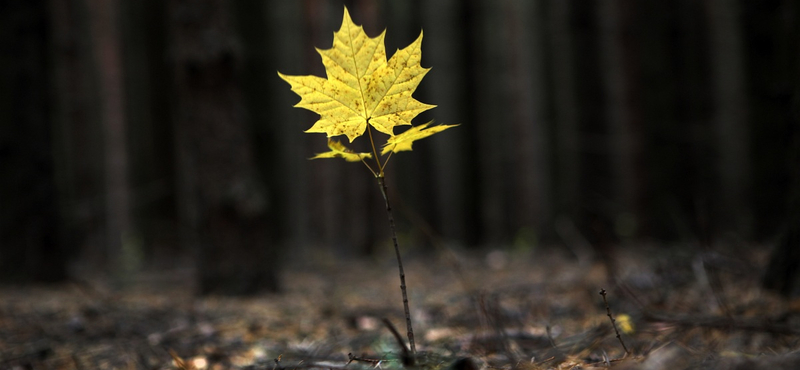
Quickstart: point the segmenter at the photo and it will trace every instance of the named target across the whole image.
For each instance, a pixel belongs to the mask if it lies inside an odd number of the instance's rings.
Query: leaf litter
[[[764,254],[758,250],[710,258],[687,249],[677,254],[675,247],[618,253],[613,276],[602,260],[582,262],[557,249],[504,253],[504,262],[489,261],[477,252],[413,257],[408,268],[412,313],[419,345],[418,369],[582,369],[601,368],[636,369],[787,369],[800,368],[800,304],[779,298],[757,287]],[[194,297],[191,274],[179,269],[173,276],[146,273],[123,290],[114,291],[97,279],[48,287],[0,287],[0,368],[17,369],[320,369],[403,369],[401,346],[382,320],[402,324],[403,312],[397,303],[396,275],[390,259],[290,262],[284,269],[285,292],[249,298]],[[619,333],[630,353],[626,354],[612,327],[602,298],[597,292],[606,288],[610,314],[627,327]],[[697,259],[703,259],[702,274],[697,267]]]

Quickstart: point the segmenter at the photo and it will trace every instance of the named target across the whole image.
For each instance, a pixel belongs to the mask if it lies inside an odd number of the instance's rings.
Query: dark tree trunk
[[[435,102],[439,106],[429,114],[433,117],[442,117],[436,122],[445,123],[464,123],[466,110],[458,104],[463,98],[465,81],[459,77],[463,75],[463,64],[454,62],[450,55],[460,55],[464,53],[464,44],[461,38],[461,15],[457,9],[462,6],[462,1],[421,2],[421,19],[426,35],[435,33],[438,37],[427,37],[423,40],[426,65],[436,66],[435,72],[427,74],[421,88],[426,95],[441,97]],[[465,168],[461,157],[467,151],[460,144],[459,140],[446,140],[435,140],[431,143],[432,157],[428,159],[439,169],[433,173],[433,186],[428,189],[433,192],[436,211],[430,221],[445,240],[464,240],[466,236],[465,205],[467,182],[464,177]],[[465,131],[461,130],[455,135],[465,135]],[[432,99],[422,99],[427,102]],[[424,118],[418,122],[425,122]]]
[[[598,12],[601,31],[601,61],[603,65],[607,103],[606,112],[608,120],[614,183],[614,198],[618,204],[614,218],[615,232],[623,241],[641,236],[639,228],[646,213],[642,206],[645,190],[642,133],[645,125],[642,117],[640,55],[637,43],[635,26],[637,11],[637,0],[612,0],[600,2]]]
[[[745,75],[742,43],[741,10],[736,0],[714,0],[706,3],[709,15],[710,41],[710,58],[713,65],[713,81],[715,144],[719,158],[717,164],[719,180],[719,205],[714,217],[720,225],[720,231],[734,232],[741,237],[748,238],[752,235],[751,228],[752,222],[749,218],[750,211],[746,206],[746,192],[750,187],[750,158],[748,140],[747,102],[744,85]]]
[[[512,173],[513,158],[511,152],[513,148],[509,141],[513,122],[507,105],[510,100],[510,91],[504,88],[515,77],[509,69],[503,68],[508,62],[509,51],[498,40],[507,38],[506,19],[498,2],[490,2],[474,1],[472,10],[480,15],[474,18],[476,31],[474,42],[475,47],[471,48],[478,72],[475,78],[476,88],[475,129],[477,133],[477,149],[480,154],[477,158],[480,216],[480,228],[483,234],[483,242],[489,244],[500,244],[509,241],[511,217],[508,207],[513,189],[515,185],[509,178]]]
[[[49,0],[49,19],[51,23],[53,94],[52,117],[53,123],[55,158],[63,242],[83,265],[80,271],[87,271],[104,265],[104,202],[100,195],[103,191],[103,168],[102,129],[96,102],[98,98],[94,80],[96,68],[92,56],[92,48],[88,18],[84,1],[64,0]]]
[[[753,50],[749,55],[750,75],[760,77],[749,82],[751,98],[751,117],[757,158],[760,166],[754,166],[755,197],[754,208],[763,229],[768,229],[769,224],[777,225],[779,236],[763,278],[763,286],[789,297],[800,297],[800,5],[795,1],[783,0],[779,6],[769,3],[747,3],[743,13],[759,15],[748,19],[746,26],[746,45]]]
[[[609,206],[609,199],[613,199],[611,179],[611,148],[607,139],[609,135],[609,125],[604,118],[606,104],[602,80],[603,71],[598,60],[600,56],[599,19],[595,15],[595,2],[583,0],[575,0],[571,15],[573,30],[573,54],[582,56],[575,58],[575,77],[578,82],[576,92],[577,100],[576,113],[577,119],[579,163],[577,224],[592,245],[603,253],[613,241],[612,221],[612,211]]]
[[[14,282],[43,281],[51,282],[63,280],[66,276],[66,264],[64,252],[58,238],[58,227],[57,202],[50,121],[50,89],[48,13],[45,1],[13,1],[0,4],[0,123],[0,223],[0,280]]]
[[[125,101],[122,63],[122,53],[119,20],[119,2],[115,0],[87,0],[86,5],[89,10],[91,35],[93,43],[93,54],[97,68],[100,103],[100,115],[103,129],[105,214],[104,214],[106,238],[104,260],[106,269],[120,279],[125,273],[137,270],[141,267],[141,261],[134,257],[139,255],[138,250],[123,254],[124,239],[132,237],[133,230],[130,209],[130,190],[128,178],[127,128],[124,109]],[[139,245],[129,243],[126,247],[139,249]]]
[[[193,1],[173,0],[170,4],[171,45],[176,78],[176,131],[178,151],[179,195],[181,199],[184,228],[190,233],[185,240],[198,251],[198,286],[200,294],[251,294],[261,291],[275,291],[279,287],[276,268],[278,264],[274,246],[269,244],[268,201],[256,164],[239,83],[236,78],[236,69],[241,61],[240,50],[228,16],[230,2],[219,0]]]
[[[128,124],[128,144],[130,148],[129,168],[131,193],[131,215],[142,246],[142,255],[148,267],[157,268],[171,265],[180,252],[177,240],[177,224],[175,184],[174,138],[171,113],[172,74],[167,57],[166,5],[162,0],[121,1],[122,42],[124,59],[126,107],[126,120]]]
[[[780,236],[773,252],[763,278],[763,286],[768,289],[774,290],[787,297],[800,297],[800,130],[794,125],[793,146],[791,151],[790,170],[793,176],[785,228],[784,232]],[[795,106],[794,112],[797,116],[800,111],[800,107]],[[794,124],[800,124],[797,120]]]
[[[561,216],[574,218],[577,213],[578,206],[579,162],[578,142],[577,87],[578,83],[575,71],[574,37],[571,25],[571,15],[574,1],[568,0],[554,0],[549,3],[550,49],[552,74],[551,78],[553,102],[554,152],[555,183],[553,196],[556,200],[556,212]]]

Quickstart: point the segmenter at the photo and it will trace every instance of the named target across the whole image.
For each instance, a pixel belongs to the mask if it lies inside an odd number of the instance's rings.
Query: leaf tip
[[[346,5],[344,5],[342,28],[346,26],[347,25],[355,25],[349,13],[349,11]]]

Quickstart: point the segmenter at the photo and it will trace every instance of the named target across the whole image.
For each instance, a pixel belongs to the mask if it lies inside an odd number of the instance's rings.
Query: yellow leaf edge
[[[450,125],[442,124],[430,127],[427,127],[435,121],[429,121],[429,122],[412,127],[400,134],[389,137],[381,152],[381,156],[391,152],[396,153],[402,151],[412,151],[412,146],[414,141],[422,139],[443,131],[453,127],[459,126],[461,124],[454,124]]]
[[[327,158],[342,158],[349,162],[358,162],[365,158],[372,158],[371,153],[358,153],[353,151],[337,140],[329,138],[328,141],[328,146],[331,151],[316,154],[314,157],[309,158],[309,160]]]

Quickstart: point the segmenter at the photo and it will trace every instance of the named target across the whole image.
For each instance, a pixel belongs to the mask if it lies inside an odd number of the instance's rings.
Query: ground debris
[[[456,275],[435,257],[409,261],[407,269],[411,305],[419,351],[412,367],[427,370],[528,369],[587,369],[598,368],[635,369],[800,369],[800,307],[760,290],[756,268],[751,275],[719,264],[759,261],[759,255],[715,259],[714,268],[698,272],[697,257],[690,254],[626,253],[618,257],[619,270],[610,275],[604,263],[581,264],[558,251],[527,252],[509,257],[502,269],[492,269],[481,256],[460,257],[461,269],[475,273]],[[303,263],[287,271],[285,293],[248,298],[196,297],[190,294],[191,281],[170,280],[170,284],[149,283],[112,293],[104,289],[86,289],[86,283],[44,287],[0,287],[0,369],[236,369],[261,370],[320,369],[404,369],[402,347],[381,321],[404,322],[395,287],[396,272],[390,263],[349,263],[347,270],[328,264]],[[618,341],[598,291],[607,288],[610,311],[626,323]]]

